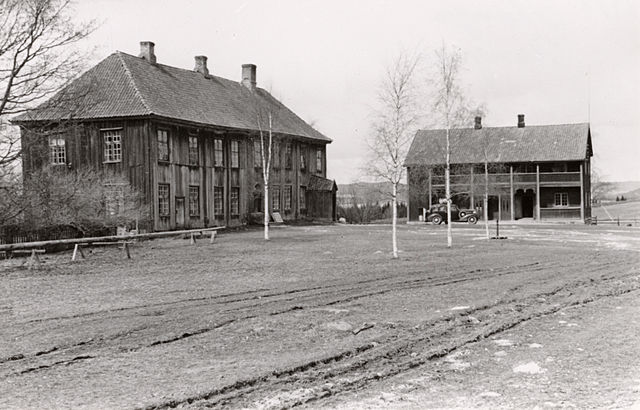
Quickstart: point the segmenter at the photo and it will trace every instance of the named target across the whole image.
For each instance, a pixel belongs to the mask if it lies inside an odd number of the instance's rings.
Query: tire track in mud
[[[326,286],[288,290],[280,292],[272,292],[262,300],[261,296],[253,296],[249,298],[237,298],[233,300],[217,302],[216,304],[228,304],[257,299],[263,301],[258,304],[240,306],[222,313],[236,313],[235,317],[222,316],[221,320],[203,328],[189,329],[169,337],[125,348],[116,345],[97,348],[107,354],[111,351],[136,351],[164,344],[178,342],[191,337],[200,335],[240,321],[268,315],[272,316],[284,314],[297,310],[330,306],[355,300],[407,289],[415,289],[427,286],[443,286],[457,284],[467,281],[486,279],[515,273],[524,274],[547,269],[551,266],[561,269],[572,265],[560,266],[552,262],[544,264],[537,262],[491,269],[476,269],[444,276],[405,280],[408,275],[423,274],[423,271],[409,272],[403,276],[404,280],[397,280],[397,278],[377,278],[353,282],[333,284]],[[15,354],[6,359],[0,360],[0,364],[7,362],[34,358],[38,356],[63,356],[71,354],[90,354],[97,357],[96,345],[116,340],[145,330],[150,326],[144,326],[120,332],[112,336],[92,339],[66,345],[57,346],[31,354]],[[271,311],[265,310],[267,305],[278,304],[295,301],[294,305]],[[358,284],[380,285],[380,290],[362,292],[362,286],[353,286]],[[277,297],[312,291],[312,293],[301,297],[281,299]],[[604,262],[591,268],[596,271],[610,262]],[[330,294],[334,298],[328,301],[321,298]],[[348,285],[335,291],[327,289]],[[324,289],[324,291],[313,293],[313,289]],[[360,290],[359,294],[353,294],[353,290]],[[236,315],[245,311],[245,315]]]
[[[210,301],[218,301],[214,304],[228,304],[251,300],[257,300],[306,292],[313,292],[319,290],[330,289],[342,286],[348,285],[352,286],[366,284],[371,284],[376,282],[387,281],[394,278],[384,277],[379,277],[360,281],[338,282],[326,285],[276,291],[272,288],[264,288],[233,293],[218,295],[205,296],[196,298],[189,298],[166,302],[161,302],[110,309],[104,309],[73,315],[48,317],[30,320],[22,323],[28,324],[60,320],[65,320],[82,318],[117,312],[122,312],[135,311],[148,308],[159,307],[165,307],[182,304],[193,304],[193,306],[200,306],[196,302],[207,302],[201,304],[208,305]],[[510,269],[523,268],[531,266],[541,265],[541,262],[533,262],[520,265],[500,267],[496,269]],[[471,273],[486,272],[494,271],[494,269],[477,269],[459,273],[452,274],[463,275]],[[424,274],[424,270],[407,272],[405,276],[409,275]],[[233,299],[234,296],[243,296],[238,298]],[[230,298],[230,300],[216,300]],[[448,269],[453,272],[453,268]]]
[[[221,301],[213,303],[192,304],[189,302],[196,302],[207,301],[268,291],[272,289],[263,289],[199,298],[190,298],[177,301],[106,310],[62,317],[37,319],[26,323],[34,323],[53,320],[75,319],[89,317],[106,313],[137,310],[152,307],[156,307],[186,303],[185,308],[192,308],[204,305],[225,305],[260,299],[261,303],[241,306],[222,312],[226,313],[257,308],[262,312],[267,305],[285,302],[297,301],[302,303],[290,307],[269,312],[265,314],[272,316],[284,314],[296,310],[333,305],[372,296],[415,287],[427,285],[442,278],[428,277],[424,278],[398,281],[397,278],[380,277],[371,279],[342,283],[273,292]],[[0,358],[0,364],[75,348],[117,339],[147,329],[149,326],[141,326],[106,337],[94,338],[74,343],[56,346],[30,354],[26,353],[17,353],[4,358]],[[253,319],[259,315],[250,314],[216,323],[208,327],[184,332],[180,335],[152,342],[149,344],[128,349],[135,350],[173,342],[204,333],[241,320]],[[513,273],[513,269],[525,268],[540,265],[539,261],[515,266],[507,266],[497,269],[476,269],[451,275],[462,279],[446,279],[445,282],[458,283],[458,282],[492,277],[493,276],[471,277],[464,277],[470,274],[501,270],[492,276]],[[300,306],[309,300],[313,300],[325,295],[348,294],[356,290],[362,290],[362,285],[387,285],[380,282],[389,282],[390,287],[386,287],[380,291],[364,293],[350,298],[334,300],[323,304]],[[300,293],[310,293],[301,297],[278,298],[294,295]],[[424,273],[423,271],[413,271],[408,273],[403,277]],[[438,283],[433,286],[441,286],[448,283]],[[109,320],[120,316],[109,316]]]
[[[403,290],[432,286],[447,286],[475,280],[489,279],[510,274],[524,274],[547,269],[551,266],[561,269],[572,265],[561,266],[551,263],[534,262],[525,264],[489,269],[476,269],[439,277],[430,277],[406,280],[407,276],[423,274],[423,271],[408,272],[401,281],[396,278],[378,278],[359,281],[275,292],[260,296],[216,302],[215,305],[235,303],[259,299],[263,303],[239,306],[221,313],[236,313],[235,317],[222,316],[221,320],[204,327],[193,329],[188,329],[169,337],[129,347],[123,350],[131,352],[179,341],[216,330],[228,325],[262,316],[276,316],[299,310],[325,307],[356,300]],[[0,365],[7,362],[16,361],[49,355],[88,354],[98,358],[95,346],[126,337],[147,330],[150,326],[141,326],[106,337],[93,338],[75,343],[57,346],[31,354],[19,353],[0,360]],[[296,302],[291,306],[281,307],[273,311],[264,310],[270,305],[292,302]],[[362,291],[362,283],[383,288],[378,290]],[[121,347],[115,345],[104,347],[107,353],[111,350],[123,351]],[[303,292],[312,292],[299,297],[277,298]],[[332,299],[327,301],[321,298],[330,294]],[[605,262],[601,265],[596,266],[595,271],[609,263]],[[314,289],[323,289],[323,292],[314,292]],[[357,294],[352,293],[356,290],[361,292]],[[343,288],[330,290],[345,285]]]
[[[274,391],[291,391],[293,386],[301,386],[297,391],[303,391],[292,400],[290,394],[284,394],[277,407],[286,408],[320,400],[328,396],[355,390],[377,381],[396,375],[444,356],[466,345],[505,331],[533,319],[552,314],[569,307],[593,302],[602,298],[611,297],[640,290],[640,282],[607,286],[621,278],[616,277],[599,282],[596,289],[592,281],[577,281],[559,286],[552,290],[533,294],[523,299],[508,299],[423,323],[416,332],[406,331],[401,334],[384,337],[347,351],[290,368],[234,383],[198,396],[148,406],[144,409],[154,409],[193,405],[197,407],[237,406],[260,405],[260,399],[268,398],[272,404],[274,397],[269,395]],[[593,290],[585,296],[574,298],[562,296],[563,291],[568,290]],[[494,320],[481,321],[479,325],[470,324],[462,319],[473,313],[482,318],[493,318]],[[541,297],[565,299],[558,301],[547,301],[541,306],[536,301]],[[495,322],[496,314],[503,319]],[[417,350],[422,354],[414,355]]]
[[[200,301],[220,299],[228,297],[246,295],[266,291],[271,289],[265,288],[252,290],[243,292],[194,298],[181,299],[174,301],[153,303],[149,304],[130,306],[119,308],[98,310],[75,315],[59,316],[38,319],[34,319],[24,322],[26,324],[37,323],[49,321],[73,319],[89,317],[107,313],[138,310],[141,309],[174,305],[182,303],[196,302]],[[250,297],[245,299],[237,299],[240,300],[249,300],[256,297]]]
[[[17,373],[20,375],[45,369],[49,369],[57,366],[64,365],[68,366],[77,362],[94,358],[94,356],[88,355],[81,356],[77,356],[71,359],[58,361],[47,365],[42,365],[35,367],[31,367],[23,370]]]

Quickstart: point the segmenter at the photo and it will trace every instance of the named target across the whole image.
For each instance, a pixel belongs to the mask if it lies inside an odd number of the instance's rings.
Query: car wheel
[[[432,222],[434,225],[438,225],[442,223],[442,219],[441,216],[437,215],[432,218]]]
[[[476,224],[477,222],[477,217],[473,216],[470,216],[468,219],[468,223],[471,224]]]
[[[465,216],[467,214],[464,212],[460,212],[459,217],[461,218]]]

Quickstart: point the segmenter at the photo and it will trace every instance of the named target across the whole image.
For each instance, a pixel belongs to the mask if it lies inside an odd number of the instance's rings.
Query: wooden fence
[[[623,219],[619,218],[600,219],[595,216],[588,221],[592,225],[605,225],[628,226],[633,226],[635,227],[640,226],[640,219],[636,218],[629,218]]]

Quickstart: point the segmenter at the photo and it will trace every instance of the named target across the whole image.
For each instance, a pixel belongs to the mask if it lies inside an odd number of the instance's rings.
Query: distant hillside
[[[382,204],[391,200],[390,196],[391,186],[389,183],[374,183],[360,182],[349,184],[339,184],[337,195],[338,203],[342,205],[352,205],[354,202],[358,204],[377,203]],[[407,203],[407,188],[405,184],[399,184],[398,201],[402,203]]]
[[[640,188],[633,190],[623,194],[624,197],[630,200],[639,200],[640,198]]]
[[[357,204],[373,203],[385,203],[391,200],[389,194],[391,187],[389,183],[377,183],[359,182],[350,184],[338,184],[338,190],[337,194],[339,204],[345,205],[354,203],[354,198]],[[640,200],[640,181],[618,181],[614,182],[605,182],[606,186],[606,192],[604,196],[604,201],[615,201],[616,197],[624,196],[629,201]],[[407,187],[405,184],[400,184],[398,201],[406,203],[408,198]]]
[[[615,200],[616,197],[624,196],[627,200],[640,199],[640,181],[619,181],[617,182],[606,182],[607,185],[606,194],[604,195],[605,199],[611,200]]]
[[[629,200],[627,201],[606,203],[593,206],[592,211],[592,216],[598,217],[598,220],[615,220],[619,218],[620,220],[640,219],[640,201],[635,201]]]

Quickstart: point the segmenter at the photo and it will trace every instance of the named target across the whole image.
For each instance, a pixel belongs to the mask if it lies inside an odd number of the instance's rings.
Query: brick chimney
[[[207,57],[202,55],[200,56],[195,56],[195,64],[194,71],[198,72],[204,75],[204,76],[208,76],[209,75],[209,71],[207,65]]]
[[[149,41],[141,41],[140,44],[140,52],[139,57],[144,59],[154,64],[156,63],[156,57],[154,53],[154,49],[155,45],[153,42]]]
[[[476,116],[475,118],[475,122],[474,129],[476,129],[477,130],[482,128],[481,118],[480,116]]]
[[[523,114],[518,114],[518,125],[517,123],[518,128],[524,128],[525,126],[525,115]]]
[[[242,64],[242,84],[247,88],[252,91],[256,88],[256,71],[257,67],[253,64]]]

